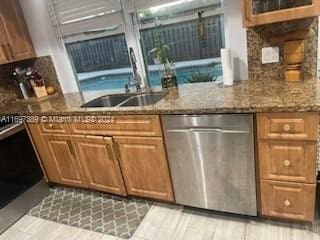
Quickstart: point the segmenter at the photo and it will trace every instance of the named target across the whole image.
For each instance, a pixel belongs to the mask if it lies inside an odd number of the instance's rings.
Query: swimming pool
[[[102,75],[97,77],[86,79],[80,81],[80,87],[82,91],[94,91],[109,90],[124,89],[125,84],[127,83],[132,76],[132,72],[124,72],[126,73],[108,74]],[[177,76],[178,84],[186,84],[186,79],[194,74],[202,73],[200,74],[210,74],[211,78],[222,76],[222,69],[221,64],[213,63],[212,64],[199,66],[195,66],[179,68],[176,70]],[[161,86],[161,83],[159,70],[153,70],[149,72],[149,79],[151,87]]]

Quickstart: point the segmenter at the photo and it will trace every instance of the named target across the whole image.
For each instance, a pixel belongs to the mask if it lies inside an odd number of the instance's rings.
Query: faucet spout
[[[129,49],[130,55],[130,60],[132,65],[133,71],[133,79],[129,78],[129,86],[136,86],[136,88],[137,92],[141,92],[141,88],[142,82],[141,77],[138,71],[137,65],[137,61],[134,50],[131,46]]]

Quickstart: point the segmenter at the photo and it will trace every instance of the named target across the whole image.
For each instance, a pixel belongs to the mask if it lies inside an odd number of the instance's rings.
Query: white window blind
[[[64,38],[66,42],[72,42],[100,37],[122,33],[124,32],[124,30],[120,0],[49,0],[49,10],[52,20],[53,25],[57,30],[58,35]]]
[[[220,4],[221,4],[221,0],[133,0],[135,4],[136,9],[140,10],[143,9],[152,8],[155,10],[163,8],[168,8],[182,4],[189,4],[191,8],[192,7],[198,6],[200,7],[204,7],[209,5]],[[131,0],[126,0],[129,1]]]
[[[135,6],[138,10],[141,9],[145,9],[153,7],[160,5],[167,4],[173,2],[175,2],[175,0],[134,0]]]

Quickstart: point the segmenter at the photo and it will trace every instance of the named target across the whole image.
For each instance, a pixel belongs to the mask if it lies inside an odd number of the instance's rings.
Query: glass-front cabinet
[[[244,0],[244,25],[247,27],[262,25],[271,23],[288,21],[298,19],[311,17],[316,16],[320,14],[320,0]]]

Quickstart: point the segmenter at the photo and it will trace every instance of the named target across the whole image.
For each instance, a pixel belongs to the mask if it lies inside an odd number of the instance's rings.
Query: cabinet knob
[[[289,160],[284,160],[283,164],[285,167],[289,167],[291,163],[290,162]]]
[[[287,207],[291,206],[291,202],[288,200],[287,199],[284,203],[285,206]]]
[[[49,127],[52,128],[54,127],[54,124],[49,124]]]
[[[291,129],[289,124],[286,124],[283,126],[283,130],[286,132],[290,131],[290,129]]]

